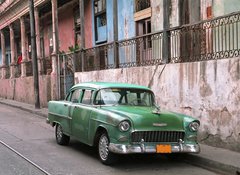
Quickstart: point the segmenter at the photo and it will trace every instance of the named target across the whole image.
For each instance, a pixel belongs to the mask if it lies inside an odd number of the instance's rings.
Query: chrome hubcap
[[[102,135],[99,141],[99,155],[102,160],[106,160],[108,156],[109,152],[108,147],[109,143],[108,138],[104,135]]]

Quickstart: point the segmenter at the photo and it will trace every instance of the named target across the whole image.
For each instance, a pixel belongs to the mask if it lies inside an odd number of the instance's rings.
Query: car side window
[[[67,101],[71,101],[71,96],[72,92],[71,92],[69,93],[68,93],[65,99]]]
[[[82,90],[80,89],[78,89],[72,92],[71,101],[73,103],[79,103],[80,101],[80,97]]]
[[[89,104],[87,105],[92,104],[92,99],[91,101],[93,92],[92,90],[84,90],[83,98],[82,99],[82,103],[85,104]]]

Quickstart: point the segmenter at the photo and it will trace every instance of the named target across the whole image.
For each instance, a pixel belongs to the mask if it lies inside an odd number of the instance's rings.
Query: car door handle
[[[64,104],[65,107],[67,107],[67,104]]]

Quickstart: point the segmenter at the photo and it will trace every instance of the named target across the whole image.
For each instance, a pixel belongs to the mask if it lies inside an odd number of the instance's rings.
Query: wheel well
[[[98,126],[98,128],[95,135],[94,140],[94,146],[97,146],[99,137],[100,137],[102,133],[107,133],[107,130],[104,128],[100,126],[99,128]]]
[[[56,126],[56,124],[58,123],[54,122],[52,123],[52,127]]]

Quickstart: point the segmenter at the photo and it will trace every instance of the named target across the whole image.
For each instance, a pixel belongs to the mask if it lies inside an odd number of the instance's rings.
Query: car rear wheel
[[[98,154],[100,159],[102,163],[106,165],[110,165],[116,162],[117,158],[115,154],[109,151],[109,139],[106,133],[104,133],[99,137],[98,144]]]
[[[68,145],[69,141],[70,141],[70,137],[64,134],[63,131],[62,127],[59,123],[58,125],[57,123],[55,133],[57,143],[60,145]]]

